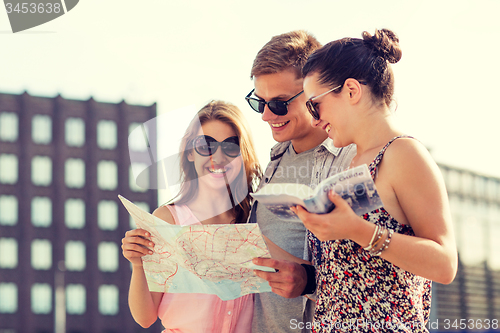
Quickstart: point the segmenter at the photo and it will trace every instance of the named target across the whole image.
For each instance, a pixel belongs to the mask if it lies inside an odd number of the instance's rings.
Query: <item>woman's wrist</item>
[[[140,264],[132,264],[132,270],[144,270],[142,262],[142,260]]]
[[[364,248],[369,246],[370,241],[373,237],[374,233],[376,232],[376,228],[375,224],[368,222],[357,215],[355,220],[354,218],[351,222],[353,225],[353,231],[352,235],[349,239],[355,242],[359,245]]]

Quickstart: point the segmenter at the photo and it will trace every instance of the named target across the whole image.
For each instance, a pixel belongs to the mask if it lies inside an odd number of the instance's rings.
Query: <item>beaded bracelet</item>
[[[377,247],[382,243],[384,243],[387,238],[387,235],[385,238],[384,235],[385,231],[387,231],[387,229],[383,227],[380,227],[381,231],[381,235],[379,239],[373,244],[373,246],[368,252],[372,255],[378,251],[381,247]],[[382,245],[383,247],[383,244]]]
[[[378,225],[377,224],[371,240],[367,247],[364,248],[364,250],[369,251],[373,249],[378,243],[381,239],[383,235],[385,228],[381,227]],[[376,234],[376,238],[375,236]],[[375,238],[375,242],[374,240]]]
[[[383,244],[381,248],[377,251],[370,252],[371,255],[375,256],[379,256],[382,252],[388,248],[391,241],[394,230],[390,229],[389,228],[387,237]]]

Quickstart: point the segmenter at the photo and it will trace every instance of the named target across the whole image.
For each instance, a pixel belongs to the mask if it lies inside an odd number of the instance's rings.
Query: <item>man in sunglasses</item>
[[[259,188],[269,183],[294,183],[305,184],[313,187],[326,178],[346,168],[355,154],[355,148],[351,147],[341,149],[335,148],[323,128],[310,126],[312,117],[306,106],[306,98],[303,93],[302,68],[310,54],[322,46],[312,35],[304,31],[293,31],[272,38],[257,54],[251,72],[255,88],[245,97],[251,108],[262,115],[262,120],[269,124],[273,137],[279,143],[271,149],[271,160],[267,167]],[[258,223],[264,235],[277,245],[298,259],[297,262],[293,261],[257,258],[253,260],[255,264],[276,268],[276,273],[256,271],[257,275],[269,281],[274,293],[255,294],[254,317],[252,327],[253,333],[282,332],[309,332],[315,303],[309,298],[302,298],[297,296],[315,293],[315,277],[314,266],[299,264],[300,259],[310,260],[305,228],[303,224],[283,221],[256,201],[252,209],[249,221]]]

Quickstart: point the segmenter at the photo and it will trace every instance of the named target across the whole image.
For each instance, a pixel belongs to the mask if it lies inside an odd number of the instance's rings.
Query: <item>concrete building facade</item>
[[[121,255],[121,239],[127,230],[133,227],[128,214],[118,199],[118,193],[150,211],[157,206],[157,191],[140,188],[136,183],[132,169],[141,165],[130,165],[129,148],[134,151],[135,161],[149,163],[151,152],[146,140],[129,143],[129,133],[156,115],[156,106],[136,106],[125,103],[103,103],[90,99],[86,101],[65,99],[59,96],[54,98],[36,97],[25,93],[20,95],[0,94],[0,333],[19,333],[66,332],[71,333],[94,332],[144,332],[133,320],[128,309],[127,298],[131,270],[129,262]],[[148,176],[150,183],[156,183],[156,173],[153,165]],[[156,140],[156,128],[146,130],[149,140]],[[161,326],[155,325],[149,332],[161,332]]]

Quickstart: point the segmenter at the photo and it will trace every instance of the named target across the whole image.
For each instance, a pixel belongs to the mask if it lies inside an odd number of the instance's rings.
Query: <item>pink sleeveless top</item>
[[[250,333],[253,314],[253,294],[246,295],[236,299],[227,301],[223,301],[216,295],[209,294],[183,293],[164,293],[158,309],[158,315],[165,329],[162,333]],[[201,224],[188,207],[184,205],[167,205],[167,207],[175,218],[176,224],[185,225]]]

